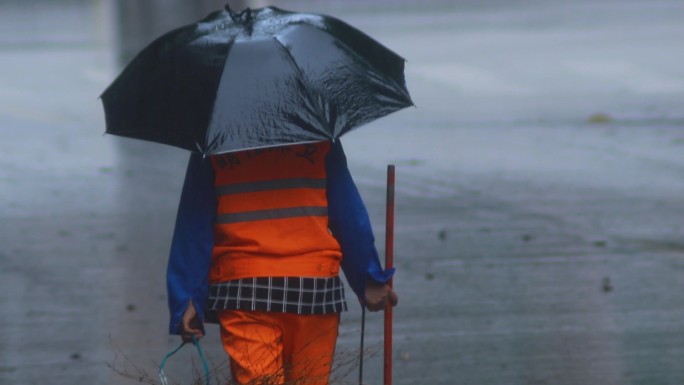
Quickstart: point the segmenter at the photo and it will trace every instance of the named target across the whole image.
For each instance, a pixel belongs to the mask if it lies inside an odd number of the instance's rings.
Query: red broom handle
[[[388,165],[387,172],[387,189],[386,212],[386,231],[385,254],[385,269],[389,269],[393,268],[394,241],[394,197],[395,175],[395,165]],[[389,302],[385,310],[384,325],[384,385],[392,385],[392,306]],[[390,287],[394,286],[391,278],[388,283]]]

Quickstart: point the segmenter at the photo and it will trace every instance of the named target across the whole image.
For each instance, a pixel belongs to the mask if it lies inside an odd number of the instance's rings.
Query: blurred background
[[[684,0],[430,0],[418,2],[399,0],[242,1],[230,3],[235,9],[275,4],[285,9],[334,15],[361,29],[407,59],[406,79],[416,105],[357,130],[343,138],[351,169],[372,216],[381,253],[384,241],[385,166],[397,164],[396,280],[401,302],[395,311],[394,384],[684,384],[684,65]],[[0,384],[123,384],[155,381],[160,358],[180,342],[168,335],[164,269],[188,153],[178,149],[104,135],[104,117],[98,97],[135,53],[163,32],[200,19],[226,2],[209,0],[0,0],[0,373]],[[382,383],[382,315],[369,314],[364,383]],[[344,315],[338,351],[340,363],[349,362],[358,348],[360,311],[351,298],[349,312]],[[226,359],[211,325],[204,346],[212,365],[227,376]],[[191,348],[169,363],[168,374],[179,383],[190,383]],[[353,360],[332,373],[335,384],[358,383]]]

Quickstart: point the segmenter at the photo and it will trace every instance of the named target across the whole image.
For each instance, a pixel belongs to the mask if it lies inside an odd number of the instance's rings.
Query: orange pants
[[[259,385],[263,384],[274,385],[286,384],[309,385],[327,385],[331,369],[338,332],[340,317],[339,313],[323,315],[300,315],[285,313],[229,310],[218,313],[221,326],[221,339],[224,347],[230,358],[231,373],[234,381],[239,384]]]

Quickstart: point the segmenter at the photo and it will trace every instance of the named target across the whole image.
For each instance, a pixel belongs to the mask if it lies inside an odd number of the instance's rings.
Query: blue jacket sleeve
[[[189,161],[177,214],[167,269],[167,287],[170,316],[169,333],[174,334],[180,334],[181,318],[191,299],[203,324],[204,322],[208,290],[208,276],[211,260],[211,254],[213,246],[213,225],[216,209],[216,200],[214,190],[214,172],[209,158],[204,158],[199,154],[192,153]]]
[[[332,233],[341,245],[343,255],[341,266],[348,282],[358,298],[364,299],[366,277],[379,282],[387,282],[393,275],[394,269],[384,270],[382,269],[374,242],[374,238],[370,221],[366,208],[349,172],[346,158],[340,141],[338,140],[333,144],[326,161],[327,175],[327,190],[329,225]]]

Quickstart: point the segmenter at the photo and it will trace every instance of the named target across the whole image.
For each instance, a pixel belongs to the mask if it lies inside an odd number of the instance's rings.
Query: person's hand
[[[398,297],[396,293],[388,284],[377,282],[369,278],[366,283],[364,305],[371,311],[377,311],[385,309],[389,303],[394,307],[398,302]]]
[[[184,342],[192,342],[192,337],[194,336],[199,339],[204,336],[201,327],[201,323],[197,314],[197,312],[192,301],[189,301],[189,304],[184,313],[181,320],[181,337]]]

